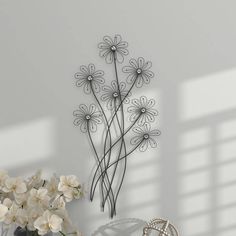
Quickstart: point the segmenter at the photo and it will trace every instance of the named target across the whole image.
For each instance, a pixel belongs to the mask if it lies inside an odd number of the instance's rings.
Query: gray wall
[[[135,153],[129,161],[128,172],[118,204],[118,214],[115,220],[126,218],[136,218],[148,220],[154,217],[168,218],[179,227],[182,236],[234,236],[236,232],[236,98],[235,90],[236,84],[236,19],[235,10],[236,4],[234,0],[147,0],[109,0],[91,1],[73,0],[67,1],[57,0],[45,1],[21,0],[0,0],[0,110],[0,167],[8,170],[13,175],[27,175],[41,167],[47,176],[56,171],[59,174],[77,174],[83,183],[88,183],[94,161],[87,139],[73,124],[72,112],[82,102],[89,102],[90,98],[84,95],[81,89],[75,87],[73,76],[81,64],[92,62],[106,71],[108,80],[112,74],[112,70],[98,55],[97,43],[106,35],[121,34],[129,44],[130,57],[142,56],[153,62],[153,70],[157,76],[152,80],[151,85],[136,91],[135,96],[145,95],[157,98],[157,107],[160,114],[156,124],[162,132],[157,149],[142,155]],[[71,210],[74,220],[84,235],[91,235],[96,229],[110,221],[107,214],[99,211],[98,197],[92,204],[87,199],[75,204]]]

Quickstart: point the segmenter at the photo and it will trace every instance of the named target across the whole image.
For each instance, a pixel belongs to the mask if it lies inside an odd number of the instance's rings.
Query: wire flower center
[[[116,92],[114,92],[113,95],[114,98],[116,98],[120,95]]]
[[[86,120],[90,120],[91,118],[91,116],[90,115],[86,115],[85,118]]]
[[[92,81],[93,77],[90,75],[86,78],[90,81]]]
[[[141,108],[140,112],[141,110],[141,113],[145,113],[146,112],[146,108]]]
[[[113,46],[112,44],[111,49],[114,53],[117,49],[118,48],[114,45]]]
[[[138,68],[136,71],[136,72],[139,76],[142,72],[142,69]]]
[[[149,134],[145,134],[144,133],[143,138],[147,140],[148,138],[149,140]]]

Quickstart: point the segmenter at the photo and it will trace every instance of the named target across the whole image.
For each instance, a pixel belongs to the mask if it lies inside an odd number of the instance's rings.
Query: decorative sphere
[[[141,110],[141,113],[145,113],[146,112],[146,108],[141,108],[140,112]]]
[[[159,232],[158,235],[165,236],[178,236],[178,232],[176,228],[168,221],[170,220],[157,219],[153,219],[144,227],[143,232],[143,236],[147,236],[152,235],[154,234],[150,231],[154,231]],[[155,235],[157,235],[156,233]]]
[[[139,67],[136,71],[138,75],[142,73],[142,71]]]
[[[93,78],[90,74],[87,78],[90,82]]]
[[[90,120],[91,118],[91,116],[89,115],[87,115],[85,116],[86,120]]]
[[[116,98],[120,95],[116,92],[114,92],[113,95],[114,98]]]
[[[117,50],[117,48],[114,44],[113,46],[112,44],[111,49],[113,52]]]

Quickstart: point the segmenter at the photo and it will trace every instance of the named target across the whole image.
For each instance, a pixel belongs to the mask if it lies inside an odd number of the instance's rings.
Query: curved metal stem
[[[110,127],[108,125],[108,121],[105,113],[102,107],[100,102],[97,97],[94,91],[92,84],[90,84],[92,93],[93,93],[93,95],[97,102],[101,110],[105,120],[107,127],[108,131],[107,129],[107,133],[109,133],[109,138],[110,146],[109,150],[111,150],[112,141],[111,136]],[[90,193],[90,199],[92,202],[94,195],[92,196]],[[99,162],[99,166],[98,168],[100,168],[101,167],[102,169],[101,164],[101,162],[97,161]],[[113,203],[114,201],[114,195],[112,190]],[[104,169],[106,165],[105,160],[104,158]],[[104,209],[103,203],[102,205],[103,209]],[[109,183],[109,179],[107,176],[108,181]],[[111,155],[111,152],[108,154]],[[102,190],[103,192],[103,187]]]
[[[94,196],[95,188],[97,187],[93,187],[96,176],[99,169],[99,167],[104,159],[105,159],[106,156],[110,150],[107,150],[106,152],[100,161],[98,166],[97,167],[94,175],[93,178],[90,191],[90,195],[91,193],[93,197]],[[135,120],[133,124],[131,124],[129,128],[125,131],[123,135],[118,138],[112,145],[110,149],[111,149],[121,140],[122,136],[125,136],[131,129],[136,123],[140,117],[142,115],[139,115],[136,120]]]
[[[122,137],[121,148],[122,150],[122,143],[124,147],[124,154],[127,155],[126,145],[123,134],[124,134],[124,111],[122,99],[121,94],[119,81],[117,67],[116,59],[115,57],[114,64],[115,72],[116,76],[116,80],[117,82],[119,95],[120,101],[121,110],[122,128],[121,133]],[[124,161],[125,161],[124,168],[122,176],[119,187],[118,186],[118,191],[117,191],[115,199],[114,206],[116,209],[116,203],[121,187],[122,186],[125,174],[127,165],[127,158],[125,158]],[[118,160],[121,154],[120,152],[118,158]],[[117,161],[116,168],[118,164],[118,162]]]
[[[107,166],[105,170],[103,171],[104,173],[102,173],[99,175],[97,181],[96,179],[95,187],[95,189],[97,185],[99,180],[105,172],[107,172],[107,170],[121,160],[127,157],[135,151],[140,145],[143,141],[144,140],[140,141],[140,143],[128,153],[124,156],[123,156],[114,162],[113,162]]]
[[[136,80],[135,79],[133,83],[126,94],[122,100],[121,98],[121,101],[119,105],[116,109],[112,117],[108,126],[110,128],[114,119],[116,114],[120,108],[120,107],[123,103],[126,98],[129,94],[133,88],[135,84]],[[107,139],[108,132],[107,134],[106,132],[105,140],[105,144],[103,145],[106,145]]]
[[[98,153],[97,152],[93,141],[91,135],[89,128],[89,123],[87,123],[87,128],[89,139],[93,148],[97,161],[99,164],[99,160]],[[102,181],[101,184],[102,197],[102,201],[104,201],[104,197],[103,186],[104,185],[106,189],[107,192],[108,190],[106,183]],[[112,200],[110,196],[109,195],[109,199],[110,201],[111,207],[114,207],[114,196],[112,191],[112,195],[113,199]],[[106,175],[109,187],[110,187],[110,184],[108,176]],[[103,170],[101,166],[100,165],[101,169],[101,173],[103,173]]]
[[[112,186],[114,179],[117,168],[119,162],[117,162],[114,168],[112,175],[110,187],[106,196],[105,197],[104,202],[105,202],[108,196],[110,189],[111,187],[112,189]],[[122,147],[125,146],[124,138],[123,137],[120,147],[119,152],[117,156],[117,160],[119,159],[121,155]],[[116,114],[116,117],[117,123],[119,127],[121,134],[122,135],[123,135],[122,130],[122,129],[119,119],[118,114]],[[114,100],[114,106],[116,109],[116,100]],[[115,208],[113,213],[115,214],[116,213]],[[114,204],[114,209],[116,206],[116,204]],[[113,217],[113,215],[110,216]],[[123,178],[122,179],[123,181]]]

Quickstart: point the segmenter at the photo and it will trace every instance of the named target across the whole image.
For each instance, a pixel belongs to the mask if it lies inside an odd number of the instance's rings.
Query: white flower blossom
[[[34,231],[37,229],[34,226],[34,221],[35,223],[36,219],[43,215],[43,211],[44,212],[42,208],[36,207],[31,207],[27,209],[28,218],[28,222],[27,227],[30,231]]]
[[[39,188],[41,185],[42,187],[43,181],[41,177],[42,175],[42,170],[38,170],[35,174],[28,179],[27,184],[29,188]]]
[[[57,233],[57,232],[61,231],[61,225],[63,221],[60,217],[56,215],[51,213],[50,211],[46,210],[41,217],[38,218],[34,223],[34,227],[38,230],[38,234],[41,235],[43,235],[50,231],[54,232],[52,233]]]
[[[3,204],[0,203],[0,222],[4,221],[5,219],[5,217],[8,211],[8,207]]]
[[[3,187],[3,191],[6,192],[13,192],[15,194],[21,194],[26,192],[27,190],[27,188],[25,182],[19,177],[13,178],[15,177],[10,177],[12,178],[7,178],[5,181],[5,186]]]
[[[15,224],[17,221],[18,216],[18,212],[20,208],[19,207],[16,203],[13,202],[12,206],[11,206],[6,215],[4,221],[4,223],[8,225],[13,224]]]
[[[74,199],[79,199],[83,193],[81,186],[77,177],[73,175],[63,176],[60,179],[54,174],[49,181],[41,179],[41,171],[36,172],[36,174],[25,180],[19,177],[9,177],[6,171],[0,171],[0,191],[1,195],[0,202],[0,220],[6,228],[15,227],[27,228],[29,231],[34,232],[40,235],[44,235],[49,232],[56,233],[60,231],[66,234],[66,233],[71,232],[72,224],[66,208],[66,203],[71,201]],[[77,231],[73,228],[73,233]]]
[[[13,203],[11,199],[7,198],[5,198],[3,202],[3,206],[4,205],[9,209],[10,209]]]
[[[64,192],[63,193],[64,196],[66,201],[69,202],[73,200],[74,199],[79,199],[82,195],[81,191],[79,190],[81,189],[74,188],[70,188],[68,189]]]
[[[58,195],[52,203],[52,208],[55,209],[65,209],[65,202],[63,196],[59,195]]]
[[[47,189],[43,188],[38,189],[38,190],[33,188],[33,189],[30,190],[30,193],[28,201],[29,206],[34,206],[38,204],[45,206],[48,206],[49,205],[50,197],[49,198]]]
[[[27,206],[27,202],[29,195],[27,191],[26,193],[20,194],[15,195],[15,202],[20,206],[23,208],[25,208]]]
[[[25,227],[28,221],[27,213],[25,209],[23,209],[20,207],[14,202],[13,201],[12,205],[7,212],[5,216],[4,221],[5,224],[11,226],[9,225],[15,224],[23,228]]]
[[[72,201],[74,197],[73,196],[73,189],[68,189],[68,190],[63,193],[63,194],[65,198],[66,202],[71,202]]]
[[[79,199],[81,196],[81,186],[76,176],[72,175],[68,175],[70,176],[62,176],[60,177],[60,181],[58,186],[58,190],[62,192],[64,196],[66,201],[69,202],[73,200],[74,199]]]
[[[74,175],[71,175],[67,176],[62,176],[60,177],[60,181],[58,186],[58,190],[64,192],[71,189],[71,188],[75,188],[79,187],[80,184],[76,176]]]
[[[69,232],[69,230],[73,227],[72,222],[69,216],[67,211],[65,209],[61,208],[59,209],[58,209],[54,211],[53,212],[57,215],[62,219],[63,219],[62,228],[63,231],[65,232]]]
[[[22,228],[23,228],[27,225],[28,221],[28,218],[27,213],[25,209],[19,208],[21,209],[18,209],[17,213],[17,217],[16,221],[18,225]]]
[[[48,195],[51,197],[55,197],[58,193],[58,185],[59,181],[57,177],[55,176],[57,175],[53,175],[50,180],[51,181],[47,182],[46,187],[48,191]]]

